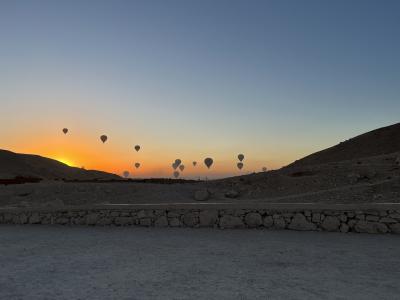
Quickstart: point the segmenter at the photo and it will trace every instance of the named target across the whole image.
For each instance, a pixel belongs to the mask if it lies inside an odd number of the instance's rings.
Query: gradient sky
[[[172,175],[171,163],[179,156],[186,164],[185,176],[223,176],[239,174],[235,166],[238,152],[246,155],[244,173],[260,170],[262,166],[277,168],[310,153],[330,146],[355,135],[400,121],[400,1],[305,1],[224,1],[220,0],[144,1],[34,1],[0,0],[0,148],[26,153],[34,153],[62,160],[72,165],[120,173],[129,169],[136,177]],[[194,160],[201,161],[209,155],[215,159],[214,168],[207,173],[203,164],[194,169],[188,165]],[[109,140],[104,146],[98,138],[102,134],[108,134]],[[141,171],[133,171],[133,164],[136,160],[142,163]],[[71,132],[65,137],[60,130],[67,126]],[[132,147],[139,143],[143,149],[137,154]]]

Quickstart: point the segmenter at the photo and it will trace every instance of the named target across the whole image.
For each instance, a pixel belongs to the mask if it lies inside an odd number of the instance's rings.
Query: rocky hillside
[[[122,179],[119,176],[104,172],[92,170],[85,170],[80,168],[72,167],[55,160],[35,155],[20,154],[4,150],[0,150],[0,179],[8,179],[18,177],[23,177],[47,179],[88,180],[100,179],[103,180]]]
[[[322,164],[363,158],[388,154],[400,151],[400,123],[398,123],[393,125],[377,129],[352,138],[339,144],[321,151],[312,154],[294,162],[287,167]]]
[[[241,198],[252,199],[260,199],[275,202],[314,202],[339,203],[400,202],[400,123],[374,130],[350,139],[330,148],[320,151],[305,157],[279,170],[257,173],[224,179],[216,182],[222,188],[232,188]]]

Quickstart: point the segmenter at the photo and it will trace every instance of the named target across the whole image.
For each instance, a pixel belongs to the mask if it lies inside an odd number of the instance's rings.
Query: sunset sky
[[[178,1],[28,1],[0,0],[0,148],[17,152],[37,154],[61,160],[70,165],[119,173],[129,169],[135,177],[172,176],[171,162],[180,157],[187,167],[183,175],[187,178],[202,176],[217,177],[240,174],[236,167],[237,154],[245,153],[243,173],[258,171],[264,166],[272,169],[361,133],[400,121],[400,1],[296,1],[224,1],[220,0]],[[213,168],[208,172],[201,161],[208,155],[216,160]],[[98,137],[106,133],[110,139],[103,145]],[[139,161],[143,166],[137,171],[132,166]],[[192,160],[200,162],[196,169],[191,166]],[[143,147],[137,154],[134,144],[139,144]],[[63,127],[70,128],[67,136],[62,133]]]

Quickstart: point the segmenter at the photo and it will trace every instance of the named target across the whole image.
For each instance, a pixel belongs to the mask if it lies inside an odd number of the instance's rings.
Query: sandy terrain
[[[177,229],[93,227],[2,226],[0,236],[0,299],[242,299],[397,299],[400,292],[400,240],[398,236],[305,232],[245,230]]]

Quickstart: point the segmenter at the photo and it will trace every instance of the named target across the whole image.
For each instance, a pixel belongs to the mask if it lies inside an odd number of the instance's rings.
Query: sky
[[[400,1],[339,0],[335,1],[318,0],[240,1],[230,0],[104,1],[98,0],[44,1],[0,0],[0,148],[22,153],[33,153],[57,159],[74,166],[103,170],[120,174],[125,170],[131,171],[133,177],[169,177],[172,173],[171,163],[178,157],[186,165],[183,178],[232,176],[261,170],[263,166],[275,169],[311,153],[320,150],[367,131],[398,122],[400,113]],[[245,154],[244,167],[240,172],[236,167],[238,153]],[[207,157],[214,158],[214,164],[209,171],[202,162]],[[104,145],[98,138],[104,133],[110,138]],[[133,149],[136,143],[143,147],[138,153]],[[133,166],[136,161],[142,164],[138,171]],[[62,134],[63,127],[70,129],[67,135]],[[199,161],[197,167],[191,167],[191,161]]]

